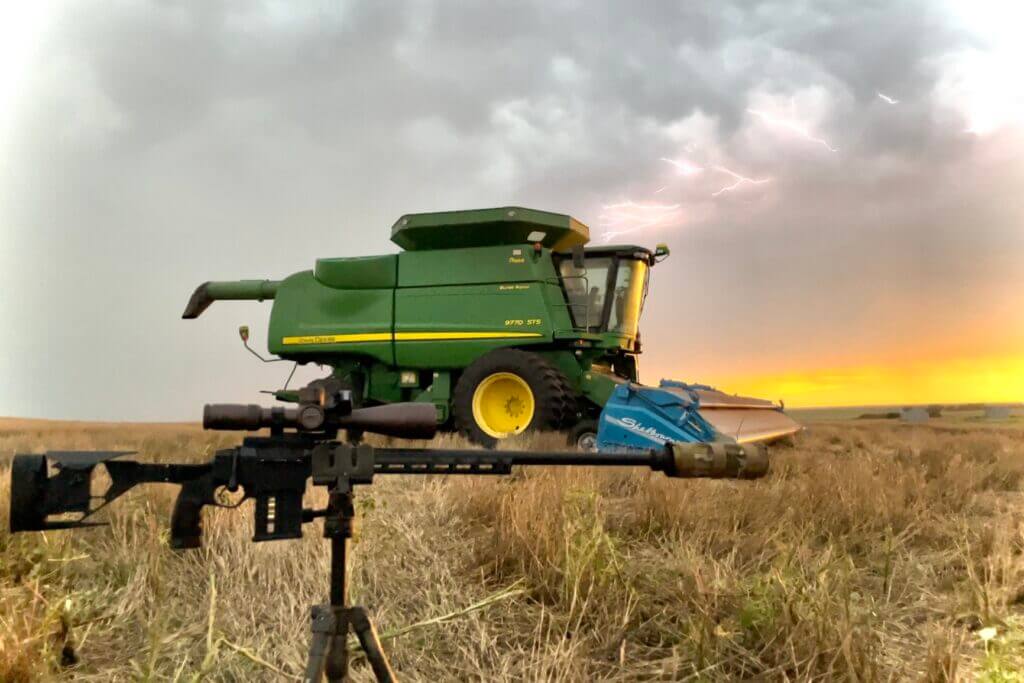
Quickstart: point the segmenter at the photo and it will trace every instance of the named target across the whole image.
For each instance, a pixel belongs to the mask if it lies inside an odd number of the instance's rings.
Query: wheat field
[[[791,445],[774,449],[771,474],[761,481],[686,481],[638,470],[552,469],[517,471],[511,478],[386,476],[357,492],[360,531],[351,548],[352,600],[371,609],[399,679],[415,681],[894,680],[1020,680],[1024,662],[1024,430],[936,429],[923,424],[814,424]],[[302,540],[251,544],[251,503],[240,511],[207,510],[203,549],[182,553],[169,550],[167,524],[175,487],[154,485],[135,490],[108,510],[109,528],[12,535],[8,533],[9,460],[15,452],[92,448],[137,450],[143,460],[200,459],[237,442],[238,436],[206,433],[191,425],[128,425],[4,420],[0,430],[0,680],[299,681],[308,643],[308,606],[326,598],[327,545],[313,524]],[[367,664],[355,655],[353,679],[372,680]],[[512,446],[552,446],[556,438],[542,436]],[[446,436],[438,445],[466,445]]]

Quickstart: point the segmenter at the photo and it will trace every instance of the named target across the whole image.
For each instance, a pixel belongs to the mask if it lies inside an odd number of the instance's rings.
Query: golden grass
[[[756,482],[674,480],[641,471],[548,468],[502,477],[384,477],[356,494],[363,528],[352,549],[352,598],[369,607],[383,633],[414,627],[384,643],[403,680],[796,680],[1019,680],[1024,642],[1024,433],[1010,430],[941,432],[923,425],[812,426],[792,447],[775,449],[770,477]],[[203,432],[194,426],[92,425],[3,420],[0,431],[0,681],[26,681],[58,677],[76,680],[286,680],[301,673],[308,639],[308,606],[325,598],[327,568],[326,544],[312,526],[301,541],[251,544],[251,511],[206,511],[204,549],[178,554],[167,549],[167,521],[175,487],[154,485],[134,492],[111,508],[107,529],[8,535],[9,457],[15,452],[76,448],[136,448],[144,459],[203,458],[237,438]],[[370,680],[369,669],[356,660],[355,680]]]

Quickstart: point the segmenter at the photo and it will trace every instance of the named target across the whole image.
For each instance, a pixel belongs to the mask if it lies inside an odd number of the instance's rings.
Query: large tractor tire
[[[457,428],[471,440],[488,447],[493,447],[498,440],[528,431],[558,430],[570,418],[575,402],[572,390],[563,374],[539,355],[515,349],[498,349],[479,358],[467,367],[456,384],[453,397],[453,414]]]

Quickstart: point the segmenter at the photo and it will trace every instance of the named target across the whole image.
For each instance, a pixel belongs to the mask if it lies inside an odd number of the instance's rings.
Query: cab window
[[[608,274],[613,262],[612,257],[587,257],[585,261],[585,269],[576,269],[570,258],[559,262],[559,270],[567,298],[574,326],[594,331],[599,330],[602,324],[607,290]]]
[[[648,265],[642,261],[629,259],[620,259],[618,267],[613,294],[613,299],[607,331],[620,333],[632,337],[636,336],[646,288],[648,272]]]

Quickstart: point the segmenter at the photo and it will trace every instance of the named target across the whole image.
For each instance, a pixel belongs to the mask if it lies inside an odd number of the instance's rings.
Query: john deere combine
[[[355,404],[366,406],[409,401],[433,403],[440,424],[456,428],[483,445],[528,430],[563,430],[583,445],[598,438],[614,446],[630,447],[653,441],[767,441],[796,432],[800,427],[769,402],[726,395],[707,387],[665,381],[660,388],[638,386],[639,321],[652,267],[668,255],[667,247],[607,246],[586,248],[590,230],[569,216],[516,207],[404,215],[392,228],[391,240],[402,249],[401,253],[370,257],[318,259],[313,268],[277,281],[207,282],[196,289],[182,317],[196,318],[215,300],[274,300],[267,339],[270,352],[284,359],[330,365],[333,378],[351,389]],[[278,391],[277,399],[297,402],[297,392]]]

